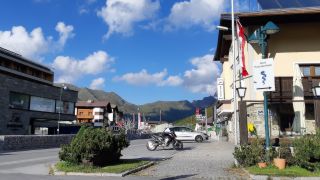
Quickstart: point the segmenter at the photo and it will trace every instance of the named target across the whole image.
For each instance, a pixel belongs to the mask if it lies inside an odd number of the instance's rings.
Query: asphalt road
[[[156,178],[150,177],[128,176],[124,178],[106,177],[92,177],[66,176],[49,176],[48,174],[50,166],[54,164],[58,161],[58,156],[59,148],[52,148],[50,149],[30,150],[26,151],[6,152],[0,152],[0,180],[31,179],[49,179],[47,180],[56,179],[65,179],[69,180],[74,179],[136,179],[158,179]],[[132,140],[129,147],[122,151],[122,155],[123,153],[122,159],[131,159],[136,158],[154,160],[160,160],[172,157],[175,153],[179,152],[169,148],[164,149],[160,148],[155,151],[148,151],[146,148],[146,144],[147,140],[143,139],[144,140]],[[184,143],[184,147],[186,150],[190,150],[196,147],[198,145],[195,143]]]

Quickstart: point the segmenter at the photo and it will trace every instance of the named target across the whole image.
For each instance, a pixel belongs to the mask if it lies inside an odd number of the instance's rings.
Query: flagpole
[[[234,122],[234,141],[235,145],[238,145],[238,141],[237,120],[237,104],[236,87],[236,61],[235,44],[235,35],[234,10],[234,0],[231,0],[231,18],[232,36],[232,42],[233,60],[233,104]]]

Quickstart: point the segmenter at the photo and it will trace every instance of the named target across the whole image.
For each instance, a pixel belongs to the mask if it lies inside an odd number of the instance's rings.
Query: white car
[[[164,132],[169,132],[174,131],[177,137],[176,139],[179,140],[190,140],[198,142],[203,142],[203,140],[208,140],[209,136],[207,134],[200,132],[196,132],[193,130],[187,127],[181,126],[173,126],[175,127],[170,127],[165,129]]]

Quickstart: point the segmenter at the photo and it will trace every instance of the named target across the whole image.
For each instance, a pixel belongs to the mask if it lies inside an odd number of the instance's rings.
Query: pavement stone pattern
[[[192,149],[186,149],[182,151],[175,154],[171,159],[161,162],[156,165],[144,170],[137,173],[137,175],[158,177],[172,179],[178,178],[189,179],[249,179],[251,178],[244,173],[237,173],[235,174],[229,170],[233,166],[234,161],[232,153],[234,149],[234,145],[230,143],[226,142],[206,142],[200,144]]]

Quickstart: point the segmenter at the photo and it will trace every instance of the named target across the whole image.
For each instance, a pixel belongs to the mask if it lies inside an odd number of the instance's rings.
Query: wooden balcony
[[[274,92],[270,92],[269,100],[272,101],[283,100],[288,99],[292,99],[293,80],[293,78],[291,77],[276,77],[275,80],[275,90]]]
[[[320,79],[320,77],[304,77],[302,80],[303,87],[304,89],[304,93],[305,97],[313,97],[312,88],[315,85],[319,85]]]
[[[276,77],[275,80],[275,90],[274,92],[270,92],[269,101],[275,101],[288,100],[292,100],[293,92],[293,77]],[[305,77],[303,78],[302,79],[303,89],[304,93],[304,97],[307,99],[313,98],[312,89],[311,89],[315,84],[319,84],[320,80],[320,77]]]

